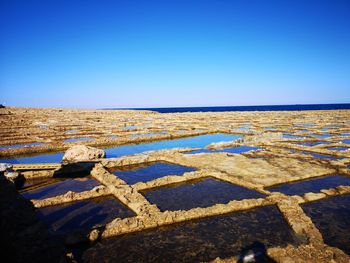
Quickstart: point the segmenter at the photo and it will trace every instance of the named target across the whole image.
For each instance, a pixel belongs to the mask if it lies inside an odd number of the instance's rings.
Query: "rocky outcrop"
[[[62,163],[69,163],[82,162],[91,161],[103,158],[105,158],[106,155],[104,150],[95,148],[93,147],[82,145],[77,145],[68,149],[65,153],[62,160]]]

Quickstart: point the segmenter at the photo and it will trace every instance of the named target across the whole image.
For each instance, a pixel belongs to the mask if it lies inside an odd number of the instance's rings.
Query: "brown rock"
[[[77,145],[68,149],[65,153],[62,160],[63,163],[70,163],[87,161],[91,161],[102,158],[105,158],[106,155],[104,150],[98,149],[93,147],[82,145]]]

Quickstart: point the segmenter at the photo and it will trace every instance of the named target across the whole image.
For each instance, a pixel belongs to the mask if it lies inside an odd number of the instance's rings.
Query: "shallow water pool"
[[[50,230],[56,234],[64,234],[78,230],[86,230],[98,225],[102,225],[107,223],[118,217],[123,218],[134,216],[134,212],[129,209],[112,196],[97,198],[65,204],[46,207],[38,209],[37,213],[40,220],[41,220],[47,225]]]
[[[62,153],[51,153],[47,154],[43,154],[30,156],[20,157],[16,157],[9,159],[0,159],[0,163],[22,164],[35,163],[59,163],[62,159],[64,154]]]
[[[213,260],[218,257],[222,258],[226,258],[235,256],[239,259],[243,260],[249,250],[253,251],[258,262],[273,262],[266,254],[267,248],[278,246],[284,247],[290,244],[299,244],[294,234],[281,214],[275,206],[266,206],[247,211],[194,220],[150,230],[108,239],[102,241],[82,254],[82,259],[91,262],[208,262]]]
[[[312,141],[305,141],[303,142],[293,142],[293,144],[301,145],[306,146],[314,146],[319,145],[328,144],[328,142],[324,142],[316,141],[318,142]]]
[[[94,140],[94,138],[86,137],[80,137],[78,138],[67,139],[63,141],[65,142],[70,142],[85,141]]]
[[[216,152],[223,152],[239,154],[242,153],[255,150],[259,150],[263,149],[258,147],[244,146],[236,146],[238,147],[233,147],[221,149],[215,149],[217,150],[211,149],[202,149],[196,150],[189,152],[185,153],[188,154],[207,153]]]
[[[237,185],[211,178],[207,178],[198,180],[171,185],[164,187],[143,191],[142,192],[146,198],[152,203],[157,205],[161,211],[169,210],[173,211],[178,210],[188,210],[197,207],[208,207],[218,203],[227,203],[232,200],[237,200],[257,198],[262,198],[265,196],[258,192]]]
[[[331,150],[340,151],[345,151],[349,149],[348,147],[331,147],[327,149]]]
[[[243,136],[232,134],[219,134],[211,134],[189,137],[179,139],[169,140],[165,140],[148,143],[135,144],[120,146],[113,147],[105,149],[107,158],[119,157],[134,154],[141,153],[146,151],[168,149],[183,147],[202,148],[206,146],[211,143],[225,141],[230,141],[238,139]],[[54,153],[52,154],[44,154],[14,158],[4,159],[0,159],[0,162],[11,163],[16,164],[21,163],[57,163],[61,161],[64,153]]]
[[[18,144],[12,145],[0,146],[0,150],[12,149],[17,148],[31,147],[38,146],[46,145],[43,143],[30,143],[26,144]]]
[[[345,176],[339,175],[331,175],[333,176],[328,176],[316,178],[308,179],[300,181],[290,183],[282,184],[275,186],[268,187],[267,190],[274,192],[281,192],[288,195],[302,195],[306,193],[311,192],[317,193],[324,189],[334,188],[340,185],[350,185],[350,178]]]
[[[118,157],[126,155],[135,154],[147,151],[164,149],[183,148],[187,147],[194,148],[202,148],[212,143],[226,141],[230,141],[238,139],[243,136],[231,134],[218,134],[212,134],[202,135],[171,140],[166,140],[158,141],[150,143],[146,143],[122,146],[111,148],[106,149],[106,153],[108,158],[114,157]]]
[[[114,169],[110,169],[110,171],[120,178],[125,181],[129,184],[134,184],[138,182],[145,182],[149,181],[169,175],[181,175],[187,172],[191,172],[197,170],[193,168],[180,165],[162,162],[157,162],[155,163],[147,163],[135,165],[131,165],[120,167]]]
[[[350,195],[346,195],[342,196],[338,196],[332,197],[322,200],[304,204],[303,203],[302,207],[305,213],[311,218],[313,222],[320,231],[323,237],[325,243],[331,246],[337,247],[341,249],[346,253],[350,255],[350,238],[349,234],[350,226]]]
[[[34,182],[32,185],[21,191],[23,196],[28,199],[42,199],[64,194],[69,191],[80,192],[90,190],[94,187],[100,185],[97,181],[91,178],[80,178],[78,179],[56,179],[42,180],[41,182],[37,183]]]

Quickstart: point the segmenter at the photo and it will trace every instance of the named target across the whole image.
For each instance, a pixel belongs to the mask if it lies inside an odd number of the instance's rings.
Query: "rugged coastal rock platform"
[[[10,262],[227,262],[252,262],[256,261],[279,262],[350,262],[349,217],[350,175],[350,110],[257,112],[176,113],[162,114],[149,111],[0,108],[0,163],[12,163],[12,170],[25,178],[24,185],[16,186],[1,173],[1,245],[7,249]],[[99,150],[96,158],[77,163],[75,155],[69,163],[61,162],[64,152],[73,146],[81,144],[106,150],[107,157]],[[74,207],[91,206],[89,211],[77,212]],[[102,208],[103,202],[109,202],[107,207]],[[64,184],[63,191],[58,190]]]

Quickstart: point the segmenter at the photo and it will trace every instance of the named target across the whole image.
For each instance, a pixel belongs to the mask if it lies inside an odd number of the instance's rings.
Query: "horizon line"
[[[274,104],[246,105],[231,105],[217,106],[219,105],[213,106],[179,106],[159,107],[118,107],[114,108],[110,107],[106,108],[99,108],[103,110],[116,109],[163,109],[182,108],[218,108],[223,107],[221,108],[228,107],[254,107],[273,106],[302,106],[321,105],[350,105],[350,101],[345,103],[318,103],[294,104]]]

